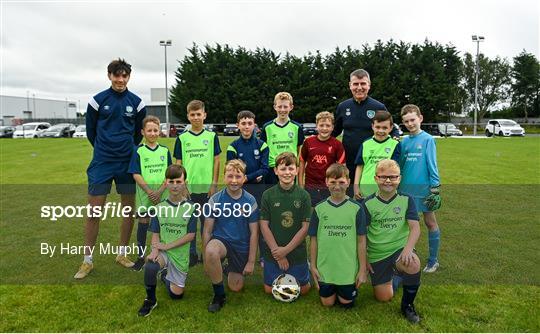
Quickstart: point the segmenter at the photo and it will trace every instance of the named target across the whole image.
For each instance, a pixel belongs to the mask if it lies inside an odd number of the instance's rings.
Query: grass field
[[[114,263],[114,255],[96,256],[94,272],[82,282],[71,279],[82,259],[80,255],[58,255],[51,258],[40,254],[40,242],[82,244],[83,218],[61,219],[53,223],[40,217],[40,206],[45,205],[86,205],[86,168],[91,158],[91,148],[87,141],[74,139],[0,140],[0,332],[22,331],[163,332],[179,331],[290,332],[448,331],[471,332],[540,332],[540,270],[538,264],[540,232],[540,137],[522,138],[458,139],[437,139],[438,159],[442,182],[443,208],[437,213],[442,232],[441,269],[434,274],[422,276],[422,285],[416,303],[423,322],[418,326],[411,326],[398,315],[400,294],[388,304],[374,302],[371,286],[365,285],[360,290],[356,308],[346,312],[339,308],[325,309],[320,305],[315,291],[291,304],[283,304],[262,293],[260,267],[247,281],[245,291],[237,294],[229,293],[227,306],[217,314],[208,314],[206,307],[212,296],[211,286],[200,265],[190,270],[185,299],[171,302],[162,287],[158,287],[158,306],[148,318],[140,319],[136,313],[144,298],[143,275],[122,268]],[[117,244],[119,220],[102,221],[98,242]],[[417,248],[422,260],[427,256],[426,231],[424,227]],[[222,150],[233,137],[221,137]],[[165,140],[164,144],[172,148],[174,140]]]

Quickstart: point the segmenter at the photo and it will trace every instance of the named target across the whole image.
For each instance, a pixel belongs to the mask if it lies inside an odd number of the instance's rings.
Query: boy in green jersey
[[[310,221],[308,233],[311,237],[310,242],[311,273],[320,296],[321,302],[324,306],[331,306],[335,304],[337,299],[338,303],[347,309],[351,308],[357,295],[357,288],[366,281],[367,276],[366,243],[366,230],[364,211],[360,204],[350,199],[346,194],[347,189],[350,183],[349,172],[346,166],[335,162],[326,171],[326,184],[331,195],[325,200],[316,205]]]
[[[144,273],[144,283],[146,290],[146,298],[138,312],[139,316],[148,316],[157,305],[156,293],[157,275],[160,269],[167,269],[162,271],[162,280],[166,286],[170,297],[175,300],[183,298],[185,283],[189,266],[189,242],[195,238],[197,217],[193,214],[194,208],[193,203],[187,200],[189,195],[186,186],[186,170],[182,166],[172,165],[167,168],[165,175],[167,188],[170,196],[164,201],[156,205],[156,216],[152,218],[149,229],[152,233],[152,251],[147,257]]]
[[[293,98],[289,92],[280,92],[275,95],[274,102],[274,109],[278,116],[273,120],[264,124],[260,137],[269,147],[269,165],[270,169],[265,179],[265,183],[271,185],[276,184],[278,180],[273,170],[276,165],[276,159],[279,154],[285,152],[289,152],[293,153],[295,157],[298,157],[300,148],[304,140],[303,130],[301,124],[294,121],[289,118],[290,112],[294,109]]]
[[[403,278],[403,294],[401,302],[401,313],[412,323],[418,323],[420,319],[415,310],[413,303],[420,285],[420,260],[413,249],[420,235],[419,218],[412,197],[397,192],[401,177],[399,165],[393,160],[385,159],[377,162],[375,178],[378,188],[378,192],[367,197],[362,203],[366,216],[364,223],[367,225],[367,244],[368,266],[376,300],[387,302],[393,298],[392,279],[395,273]]]
[[[166,146],[159,145],[157,141],[159,137],[160,129],[160,123],[159,118],[152,116],[147,116],[143,121],[143,127],[141,131],[145,139],[145,143],[138,146],[135,150],[131,160],[128,172],[132,174],[137,185],[136,192],[136,203],[138,218],[137,237],[137,241],[139,249],[139,257],[132,268],[134,271],[140,271],[144,264],[144,251],[146,248],[146,240],[149,221],[148,209],[167,198],[165,176],[165,171],[168,166],[172,164],[170,152]]]
[[[311,213],[311,200],[308,192],[294,183],[298,170],[298,160],[292,152],[284,152],[276,157],[274,170],[279,179],[279,183],[265,191],[262,195],[259,226],[265,241],[263,256],[263,267],[264,289],[266,293],[272,293],[272,284],[276,277],[284,273],[294,276],[301,288],[301,295],[306,294],[310,288],[310,280],[305,241],[308,229],[308,224]]]
[[[219,156],[221,150],[217,134],[213,132],[204,129],[204,121],[206,117],[204,102],[197,100],[193,100],[187,104],[187,117],[191,125],[191,129],[180,134],[176,140],[174,150],[174,156],[176,159],[176,163],[184,166],[187,172],[187,180],[188,188],[191,194],[191,200],[195,202],[201,211],[204,205],[212,195],[216,192],[219,174],[219,167],[220,161]],[[190,246],[190,266],[195,265],[199,261],[196,249],[196,239],[194,239]],[[201,217],[201,237],[203,231],[204,221],[204,217]]]
[[[400,153],[400,143],[389,135],[393,128],[393,122],[391,114],[387,111],[383,110],[378,110],[372,120],[372,128],[374,133],[373,137],[363,142],[360,146],[355,160],[356,168],[354,182],[354,195],[356,199],[364,198],[376,192],[377,190],[377,185],[374,178],[375,174],[375,167],[378,161],[389,158],[398,161]]]

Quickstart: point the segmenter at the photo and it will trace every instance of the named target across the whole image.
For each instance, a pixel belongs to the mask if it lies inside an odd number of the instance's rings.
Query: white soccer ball
[[[275,299],[282,302],[292,302],[296,300],[300,295],[300,287],[293,275],[287,274],[280,274],[274,281],[272,285],[272,293]]]

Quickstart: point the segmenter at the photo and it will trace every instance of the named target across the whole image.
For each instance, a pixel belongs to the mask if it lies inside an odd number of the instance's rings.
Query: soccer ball
[[[292,302],[296,300],[300,295],[300,287],[293,275],[287,274],[280,274],[274,281],[272,285],[272,293],[275,299],[282,302]]]

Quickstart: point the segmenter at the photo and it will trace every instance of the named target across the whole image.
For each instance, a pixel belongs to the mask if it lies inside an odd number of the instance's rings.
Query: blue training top
[[[246,191],[242,189],[242,194],[239,199],[235,199],[230,196],[225,188],[215,194],[209,199],[208,203],[211,209],[220,208],[212,211],[209,217],[214,219],[214,227],[212,232],[212,236],[224,239],[226,241],[239,252],[245,253],[249,252],[249,247],[250,235],[249,224],[257,224],[259,216],[259,209],[255,197],[250,194]],[[248,215],[250,208],[252,212]]]
[[[132,156],[134,147],[139,144],[142,138],[141,130],[142,128],[142,121],[146,115],[146,110],[144,102],[136,95],[127,90],[120,93],[110,88],[94,96],[90,101],[87,108],[86,119],[86,130],[88,139],[94,148],[93,159],[97,161],[110,162],[129,162]]]
[[[400,191],[413,197],[420,198],[427,197],[430,193],[430,187],[435,187],[440,185],[440,181],[436,158],[436,147],[434,138],[423,130],[419,134],[413,135],[405,136],[400,144],[401,146],[401,152],[400,163],[402,179],[399,187]]]
[[[234,159],[240,159],[246,163],[246,171],[247,183],[255,183],[256,178],[260,176],[265,177],[268,172],[268,165],[269,149],[265,142],[258,138],[253,134],[249,139],[245,139],[241,136],[230,144],[227,150],[227,161]]]

